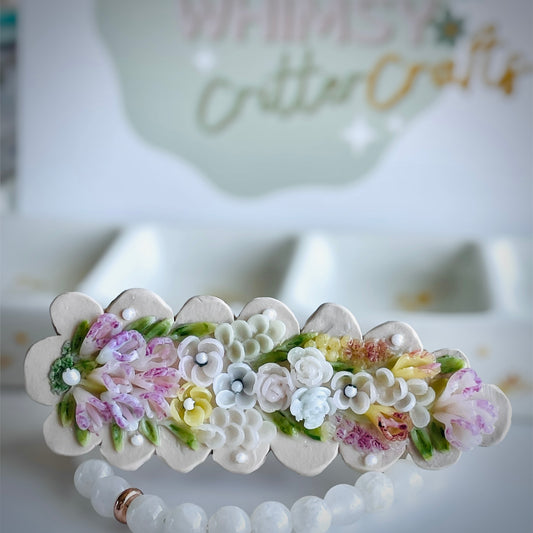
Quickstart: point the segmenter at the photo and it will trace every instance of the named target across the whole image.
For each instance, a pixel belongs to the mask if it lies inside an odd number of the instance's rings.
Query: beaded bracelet
[[[236,319],[227,303],[213,296],[192,297],[175,316],[169,306],[156,295],[144,289],[131,289],[118,296],[105,311],[94,300],[80,293],[66,293],[53,300],[50,311],[57,334],[32,345],[25,360],[26,390],[34,400],[57,407],[44,423],[45,441],[54,452],[65,455],[83,455],[97,446],[110,464],[126,470],[135,470],[155,453],[173,469],[186,473],[212,455],[214,461],[234,473],[250,473],[260,468],[270,450],[287,467],[308,477],[321,473],[340,452],[345,462],[357,471],[377,474],[359,479],[384,480],[382,472],[407,456],[422,469],[438,469],[456,462],[463,451],[500,442],[507,433],[511,419],[511,403],[498,387],[483,383],[461,351],[446,349],[428,352],[411,326],[400,322],[387,322],[362,335],[354,316],[342,306],[328,303],[319,307],[301,328],[289,308],[273,298],[257,298],[246,304]],[[292,514],[297,528],[301,509],[324,507],[327,524],[338,512],[312,499],[298,504]],[[131,491],[120,498],[120,510],[131,503],[133,510],[146,499]]]
[[[74,477],[75,487],[82,496],[89,498],[95,511],[103,517],[113,517],[121,523],[127,524],[132,533],[288,533],[325,533],[334,527],[354,525],[366,513],[384,512],[394,504],[396,493],[401,491],[405,497],[411,497],[422,490],[424,481],[419,471],[410,460],[401,459],[393,466],[390,476],[380,472],[368,472],[360,476],[354,485],[340,484],[332,487],[323,499],[315,496],[306,496],[297,500],[290,510],[280,502],[268,501],[259,505],[250,516],[241,508],[234,506],[223,506],[208,519],[205,511],[200,506],[190,503],[185,503],[169,509],[162,499],[153,495],[144,495],[141,490],[131,487],[125,479],[114,475],[113,470],[106,461],[92,459],[84,462],[77,468]]]

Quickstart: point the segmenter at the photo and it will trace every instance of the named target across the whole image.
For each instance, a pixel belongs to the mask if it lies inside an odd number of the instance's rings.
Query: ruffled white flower
[[[341,410],[351,409],[356,414],[362,414],[366,413],[371,404],[375,402],[377,393],[373,376],[366,372],[358,372],[356,375],[345,371],[335,373],[331,383],[331,387],[334,392],[333,400],[337,408]]]
[[[435,399],[435,392],[433,388],[428,386],[425,380],[417,378],[407,380],[408,392],[406,396],[393,405],[400,412],[409,412],[412,421],[415,427],[422,428],[428,425],[430,421],[430,415],[427,407],[431,405]]]
[[[374,382],[377,392],[377,402],[384,406],[390,406],[394,405],[401,400],[405,398],[408,393],[408,387],[404,378],[396,378],[392,372],[386,368],[379,368],[375,373]]]
[[[223,408],[228,409],[235,407],[242,409],[250,409],[256,404],[256,397],[254,393],[254,388],[256,381],[256,375],[248,365],[244,363],[233,363],[228,366],[227,373],[220,374],[213,380],[213,389],[216,395],[216,401],[217,405]]]
[[[316,348],[312,347],[305,348],[295,347],[288,352],[287,358],[291,366],[291,374],[295,384],[305,387],[316,387],[330,380],[333,374],[333,368],[330,363],[326,361],[324,354]]]
[[[332,414],[337,410],[334,401],[330,396],[331,392],[328,388],[322,387],[307,388],[303,387],[296,390],[292,397],[291,402],[290,411],[295,417],[297,421],[304,420],[304,427],[308,429],[314,429],[320,427],[324,421],[325,417]]]
[[[287,409],[290,405],[292,395],[295,387],[290,374],[287,369],[275,363],[268,363],[263,365],[258,369],[256,382],[254,390],[257,396],[258,403],[264,412],[269,413]]]
[[[180,360],[179,367],[180,371],[187,381],[192,382],[201,387],[207,387],[212,384],[215,377],[222,371],[223,365],[224,347],[218,340],[210,338],[205,338],[201,340],[195,336],[187,336],[178,346],[177,353]]]
[[[237,409],[224,409],[220,407],[216,407],[211,414],[210,423],[199,426],[197,433],[199,441],[213,449],[225,447],[232,449],[240,447],[248,451],[254,451],[261,442],[271,443],[276,434],[276,428],[274,424],[264,420],[259,412],[254,409],[243,410]]]
[[[220,324],[216,327],[214,335],[216,339],[222,343],[226,349],[227,357],[234,363],[252,360],[262,353],[268,353],[280,342],[286,331],[286,326],[284,322],[271,317],[272,313],[265,312],[265,313],[251,316],[247,321],[243,320],[236,320],[231,323],[224,323]]]

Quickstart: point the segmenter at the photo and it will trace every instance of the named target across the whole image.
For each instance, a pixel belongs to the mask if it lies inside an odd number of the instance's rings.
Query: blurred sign
[[[434,104],[444,89],[452,85],[468,92],[474,85],[509,97],[531,67],[520,52],[506,45],[495,24],[474,24],[457,8],[442,0],[400,0],[378,1],[356,0],[273,0],[255,1],[219,0],[166,0],[152,3],[141,0],[98,0],[97,9],[98,24],[117,69],[127,114],[138,133],[149,143],[173,153],[196,165],[219,188],[235,195],[257,195],[296,185],[327,185],[354,182],[374,167],[394,139],[402,134],[418,114]]]

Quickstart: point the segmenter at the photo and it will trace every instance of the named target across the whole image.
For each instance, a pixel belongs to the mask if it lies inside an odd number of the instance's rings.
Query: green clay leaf
[[[445,436],[445,430],[444,425],[434,420],[428,425],[429,436],[434,447],[438,452],[444,453],[450,451],[450,445]]]
[[[67,394],[57,405],[58,413],[61,423],[65,427],[71,426],[73,424],[75,417],[76,402],[72,394]]]
[[[199,443],[194,433],[188,428],[184,426],[173,423],[168,423],[166,426],[177,438],[193,450],[197,450],[199,447]]]
[[[125,441],[125,436],[126,432],[115,423],[111,423],[111,435],[114,447],[117,452],[121,452],[123,450]]]
[[[86,336],[90,328],[90,324],[87,320],[83,320],[85,321],[80,322],[75,331],[74,335],[72,339],[70,348],[72,353],[77,355]]]
[[[320,427],[312,429],[308,429],[304,427],[303,428],[302,430],[304,434],[313,439],[316,440],[323,442],[329,440],[329,434],[325,431],[323,426],[320,426]]]
[[[49,374],[48,375],[51,389],[54,394],[62,394],[66,392],[70,389],[70,386],[65,383],[62,376],[64,372],[74,366],[74,360],[70,353],[70,342],[67,347],[63,346],[62,351],[65,355],[63,355],[52,363]]]
[[[174,340],[181,340],[188,336],[195,336],[199,338],[207,335],[211,335],[215,331],[217,324],[209,322],[198,322],[194,323],[190,323],[181,325],[177,327],[171,332],[169,336]]]
[[[441,373],[444,374],[452,373],[464,368],[465,364],[464,360],[460,358],[447,355],[436,358],[437,363],[440,363],[441,367]]]
[[[159,432],[159,428],[157,424],[147,418],[143,418],[139,424],[139,429],[140,433],[156,446],[160,444]]]
[[[331,365],[334,371],[337,372],[345,371],[349,372],[354,373],[360,369],[358,369],[350,364],[339,361],[335,361],[337,362],[332,362]]]
[[[169,318],[168,319],[164,319],[154,323],[145,330],[144,335],[146,342],[150,340],[157,337],[163,337],[167,335],[170,331],[171,327],[173,323],[173,319]]]
[[[62,345],[61,354],[61,358],[62,358],[73,355],[72,354],[71,343],[71,341],[64,341],[66,342]]]
[[[271,413],[270,417],[272,421],[281,432],[292,437],[296,436],[299,432],[299,431],[295,424],[281,412],[277,411],[278,412]]]
[[[83,430],[79,428],[77,424],[75,424],[75,435],[77,440],[81,446],[87,446],[89,442],[90,438],[90,434],[89,430]]]
[[[300,347],[310,340],[314,339],[318,334],[314,332],[308,333],[303,333],[295,335],[291,337],[278,346],[276,351],[282,351],[289,352],[292,348],[296,347]]]
[[[132,322],[125,327],[125,331],[134,330],[138,331],[143,337],[145,333],[157,320],[155,316],[145,316],[147,317],[142,317]]]
[[[82,377],[84,377],[92,372],[96,368],[100,365],[94,360],[82,360],[78,360],[73,366],[73,367],[79,371]]]
[[[433,446],[429,436],[425,429],[418,428],[414,428],[410,433],[411,439],[413,443],[421,455],[426,461],[430,459],[433,455]]]
[[[253,361],[249,363],[255,371],[260,367],[268,363],[279,363],[287,360],[287,352],[283,351],[272,351],[258,357],[258,358]]]

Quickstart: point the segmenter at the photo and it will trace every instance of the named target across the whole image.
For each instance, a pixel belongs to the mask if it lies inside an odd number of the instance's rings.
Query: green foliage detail
[[[450,451],[450,445],[445,436],[445,430],[444,425],[439,422],[435,420],[432,420],[428,427],[429,436],[434,447],[438,452],[444,453]]]
[[[67,394],[57,405],[58,413],[61,423],[65,427],[72,426],[75,418],[75,414],[76,404],[75,400],[72,394]]]
[[[264,354],[255,359],[251,364],[252,368],[256,370],[261,366],[268,363],[279,363],[287,360],[287,353],[293,348],[303,346],[308,341],[316,337],[318,333],[303,333],[301,334],[297,334],[283,342],[270,352]]]
[[[169,335],[172,340],[180,341],[189,336],[203,337],[204,336],[213,334],[216,328],[217,324],[209,322],[196,322],[194,323],[182,324],[174,329]]]
[[[184,426],[176,424],[171,422],[166,425],[167,428],[181,441],[193,450],[197,450],[199,447],[199,443],[194,433],[188,428]]]
[[[436,359],[437,363],[440,363],[441,367],[441,374],[446,374],[455,372],[465,367],[465,362],[462,358],[455,357],[448,355],[444,355]]]
[[[433,455],[433,446],[428,433],[425,429],[421,428],[414,428],[410,433],[412,441],[415,446],[421,455],[426,461],[430,459]]]
[[[134,321],[127,325],[124,329],[127,331],[132,330],[137,330],[140,334],[144,336],[146,332],[157,320],[155,316],[145,316],[147,317],[142,317]]]
[[[64,372],[74,366],[74,359],[71,353],[70,342],[66,341],[63,345],[62,350],[62,355],[52,363],[49,374],[48,375],[51,389],[54,394],[62,394],[68,391],[71,388],[63,380],[62,376]]]
[[[89,430],[81,430],[75,422],[75,435],[77,440],[81,446],[87,446],[89,442],[90,438],[90,434]]]
[[[123,450],[125,441],[125,436],[126,432],[115,423],[113,422],[110,427],[111,435],[114,447],[117,452],[121,452]]]
[[[147,328],[144,334],[146,341],[150,340],[157,337],[161,337],[165,336],[169,333],[173,323],[173,319],[168,318],[156,322]]]
[[[139,430],[142,435],[155,445],[158,446],[160,443],[159,429],[158,425],[149,419],[143,418],[139,424]]]
[[[71,353],[77,355],[78,355],[82,344],[90,328],[90,324],[87,320],[83,320],[85,321],[80,322],[76,329],[73,337],[71,343]]]

